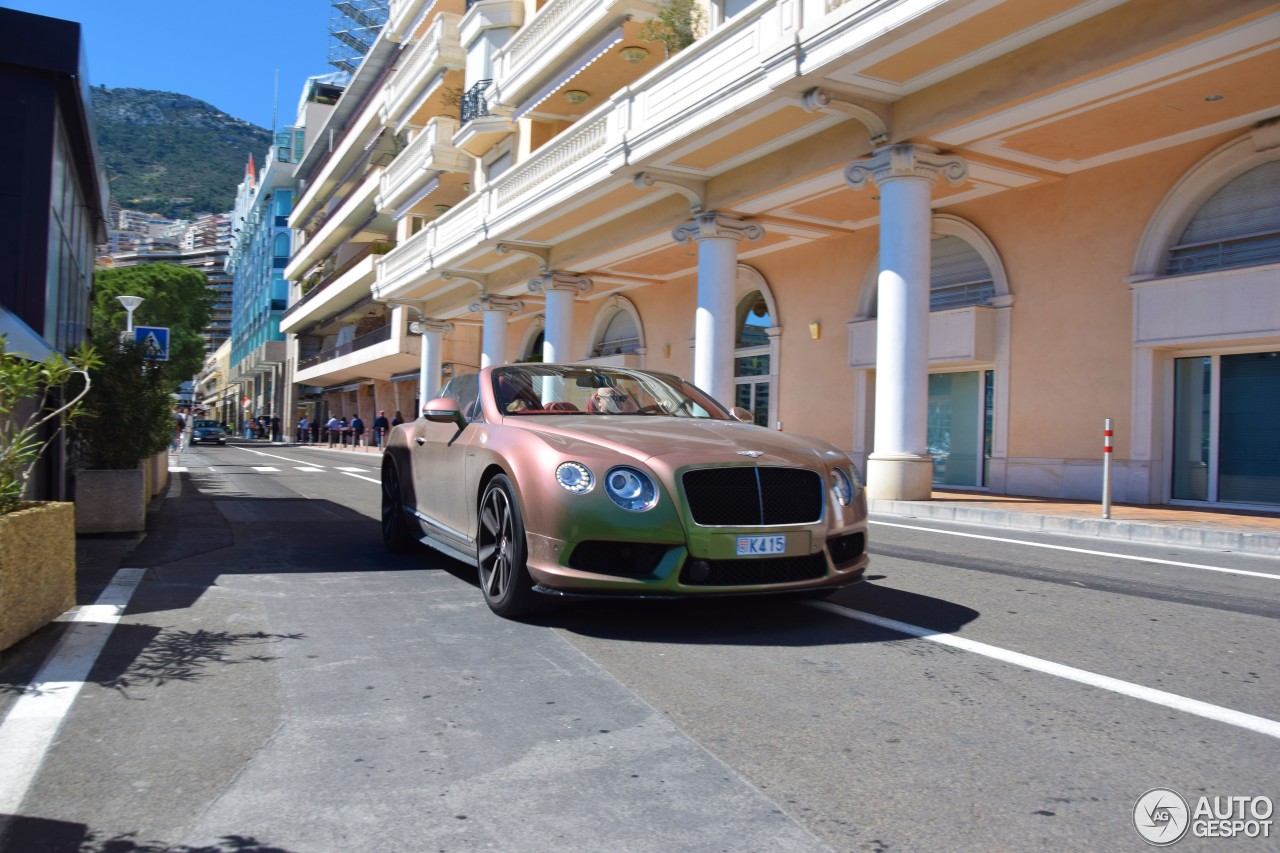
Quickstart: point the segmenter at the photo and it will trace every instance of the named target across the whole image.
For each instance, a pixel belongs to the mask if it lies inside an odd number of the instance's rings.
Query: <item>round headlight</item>
[[[571,493],[580,494],[588,492],[594,487],[594,478],[589,468],[581,463],[571,461],[560,464],[555,471],[555,477],[560,486]]]
[[[657,487],[653,480],[644,472],[628,467],[617,467],[610,470],[605,477],[605,488],[610,499],[619,506],[630,511],[644,511],[654,507],[658,498]]]
[[[841,468],[834,468],[831,473],[831,482],[833,491],[840,505],[845,506],[849,506],[852,501],[854,492],[853,483],[848,474]]]

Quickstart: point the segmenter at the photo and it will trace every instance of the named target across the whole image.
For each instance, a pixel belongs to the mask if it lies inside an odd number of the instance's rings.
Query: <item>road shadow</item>
[[[0,853],[295,853],[290,850],[263,842],[251,836],[229,835],[221,837],[217,844],[194,847],[186,845],[173,845],[158,841],[140,839],[136,833],[110,833],[91,830],[86,824],[17,815],[0,815]]]

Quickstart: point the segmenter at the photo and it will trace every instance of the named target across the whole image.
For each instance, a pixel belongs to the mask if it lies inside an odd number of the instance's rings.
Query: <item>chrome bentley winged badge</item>
[[[745,456],[751,458],[757,458],[763,455],[763,451],[751,450],[742,450],[740,451],[736,451],[737,455]]]

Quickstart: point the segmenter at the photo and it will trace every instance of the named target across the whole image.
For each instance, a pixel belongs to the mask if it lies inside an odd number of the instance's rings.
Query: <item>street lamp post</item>
[[[127,322],[126,333],[128,340],[132,341],[134,332],[133,317],[134,312],[144,300],[143,297],[128,295],[117,296],[118,301],[122,304],[127,313]]]

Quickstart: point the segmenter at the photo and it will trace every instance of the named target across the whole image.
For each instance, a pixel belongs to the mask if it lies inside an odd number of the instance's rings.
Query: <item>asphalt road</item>
[[[784,851],[1143,850],[1132,816],[1136,800],[1151,788],[1171,788],[1193,803],[1198,796],[1280,797],[1280,559],[1142,546],[878,517],[872,523],[872,581],[821,603],[747,601],[571,604],[527,625],[491,616],[467,567],[439,556],[386,556],[378,537],[377,457],[310,449],[229,446],[191,449],[147,536],[119,564],[143,570],[132,598],[11,812],[4,851],[202,851]],[[34,693],[54,697],[66,685],[29,686],[58,632],[49,632],[6,656],[0,671],[0,714],[22,709]],[[1175,850],[1277,851],[1273,838],[1181,839]],[[0,726],[0,758],[34,747],[17,736],[12,712]]]

